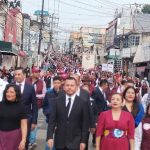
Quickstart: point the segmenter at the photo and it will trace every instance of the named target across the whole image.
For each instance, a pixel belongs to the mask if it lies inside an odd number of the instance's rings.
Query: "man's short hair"
[[[73,77],[67,77],[66,80],[74,80],[77,85],[77,82],[75,78]]]
[[[22,70],[23,74],[26,74],[26,70],[24,68],[20,67],[16,67],[15,70],[15,71],[18,70]]]
[[[55,76],[53,79],[53,81],[60,80],[58,81],[62,81],[62,78],[59,76]]]
[[[108,82],[106,79],[103,79],[102,81],[101,79],[99,85],[102,86],[109,83]]]

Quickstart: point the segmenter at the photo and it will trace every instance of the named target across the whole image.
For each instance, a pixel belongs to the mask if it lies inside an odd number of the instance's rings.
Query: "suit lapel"
[[[80,97],[84,97],[83,92],[83,91],[80,87],[80,91],[79,95]]]
[[[64,95],[63,94],[62,98],[61,98],[59,103],[60,103],[62,109],[62,113],[63,111],[64,113],[67,118],[67,114],[66,103],[66,96]]]
[[[98,93],[102,95],[102,92],[100,90],[98,86],[97,89]]]
[[[72,113],[76,112],[76,108],[78,107],[78,97],[76,96],[74,100],[73,106],[72,106],[70,114],[68,118],[69,118],[74,114]]]
[[[23,91],[22,95],[24,96],[26,92],[26,91],[28,88],[27,89],[27,84],[25,82]]]
[[[100,95],[103,96],[104,99],[104,96],[100,90],[98,86],[97,89],[97,90]]]

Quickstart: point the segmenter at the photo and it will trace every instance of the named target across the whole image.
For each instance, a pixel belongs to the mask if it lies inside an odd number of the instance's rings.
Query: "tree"
[[[146,6],[145,4],[142,10],[143,13],[146,14],[150,14],[150,4],[146,4]]]

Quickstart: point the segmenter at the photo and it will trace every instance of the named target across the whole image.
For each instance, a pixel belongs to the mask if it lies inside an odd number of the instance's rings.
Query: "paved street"
[[[38,125],[39,131],[38,129],[37,142],[37,148],[34,149],[36,150],[44,150],[45,145],[46,133],[46,126],[45,119],[41,111],[40,110],[39,116]],[[94,150],[94,148],[92,148],[92,145],[90,141],[89,146],[89,150]]]

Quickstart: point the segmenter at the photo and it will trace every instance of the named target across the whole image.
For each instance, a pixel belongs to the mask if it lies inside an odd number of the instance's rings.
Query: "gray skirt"
[[[21,141],[21,129],[15,129],[17,130],[5,131],[0,131],[0,150],[18,150],[19,145]]]

